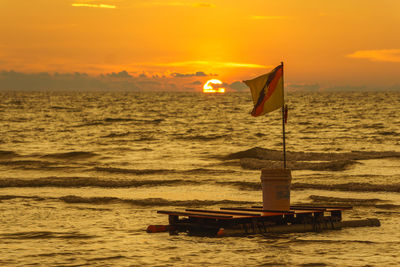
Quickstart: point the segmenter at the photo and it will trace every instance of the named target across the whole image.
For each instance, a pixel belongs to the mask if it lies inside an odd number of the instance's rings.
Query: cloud
[[[239,81],[234,81],[236,82],[231,83],[228,87],[233,90],[236,91],[240,92],[241,91],[246,91],[250,89],[243,83]]]
[[[77,72],[73,73],[51,73],[47,72],[35,73],[26,73],[11,71],[0,71],[0,90],[35,91],[49,90],[54,91],[68,91],[72,90],[77,91],[179,91],[188,90],[201,91],[201,82],[194,83],[195,79],[199,77],[204,77],[205,73],[200,71],[193,74],[180,74],[188,79],[175,79],[180,75],[170,76],[148,75],[144,73],[136,73],[136,77],[124,70],[119,72],[104,73],[99,75],[89,75],[86,73]]]
[[[116,73],[114,72],[106,74],[108,77],[121,78],[131,78],[134,76],[131,76],[128,72],[124,70],[125,71],[123,71]]]
[[[380,50],[360,50],[346,56],[351,58],[366,59],[376,62],[400,62],[400,49],[384,49]]]
[[[190,2],[150,2],[145,4],[145,5],[150,6],[162,6],[181,7],[194,7],[207,8],[211,8],[216,6],[213,4],[202,2],[196,2],[198,3]]]
[[[184,79],[177,79],[171,75],[165,76],[153,75],[141,73],[132,74],[125,71],[105,73],[95,76],[80,72],[68,73],[51,73],[47,72],[35,73],[26,73],[11,71],[0,71],[0,91],[98,91],[198,91],[202,91],[202,85],[206,79],[202,80],[203,77],[199,77],[195,76]],[[317,84],[287,84],[286,87],[288,91],[307,91],[311,92],[326,91],[381,91],[385,90],[400,91],[400,86],[399,84],[384,88],[381,87],[377,88],[362,86],[321,86]],[[243,82],[236,81],[230,84],[225,83],[222,85],[230,91],[245,92],[249,92],[248,88]]]
[[[102,8],[115,9],[116,7],[115,5],[101,4],[95,4],[79,3],[73,3],[72,6],[75,7],[85,7],[98,8]]]
[[[249,17],[252,20],[277,20],[286,19],[289,17],[283,16],[263,16],[257,15],[253,15]]]
[[[46,72],[38,73],[23,73],[11,71],[2,71],[0,74],[0,90],[20,90],[24,91],[39,90],[67,90],[75,88],[83,88],[87,89],[94,88],[105,89],[105,84],[104,84],[98,80],[93,80],[88,77],[85,73],[68,73],[63,74],[55,73],[52,75]]]
[[[201,72],[198,72],[191,74],[175,73],[173,73],[170,75],[176,78],[180,78],[195,77],[204,77],[209,76],[205,73],[200,71]]]
[[[182,62],[160,63],[154,64],[159,66],[176,67],[202,67],[206,66],[218,68],[270,68],[274,66],[268,66],[256,64],[249,63],[227,62],[205,61],[184,61]]]
[[[202,85],[202,82],[200,81],[195,81],[190,84],[194,85]]]

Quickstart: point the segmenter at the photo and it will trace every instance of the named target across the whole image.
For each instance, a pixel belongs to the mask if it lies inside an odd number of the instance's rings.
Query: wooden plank
[[[215,219],[229,219],[233,218],[233,216],[227,215],[219,215],[207,213],[197,213],[181,211],[157,211],[157,213],[162,214],[172,215],[179,216],[184,216],[197,217]]]
[[[224,210],[229,210],[246,211],[263,212],[267,212],[279,214],[291,214],[295,212],[293,211],[287,211],[269,210],[265,210],[261,208],[230,208],[222,207],[219,209]]]
[[[312,210],[319,209],[328,209],[345,210],[351,209],[354,207],[350,206],[334,206],[326,205],[322,206],[316,205],[309,204],[311,205],[305,204],[293,205],[290,206],[291,210],[298,209],[302,208],[303,210],[310,209],[314,209]],[[260,206],[253,206],[251,208],[257,209],[261,209],[264,207]]]
[[[254,211],[259,213],[247,213],[235,212],[223,211],[209,210],[191,209],[186,209],[186,211],[199,212],[213,213],[220,214],[225,214],[237,216],[261,216],[260,212],[256,211]]]
[[[326,209],[327,208],[317,207],[308,207],[302,206],[294,207],[296,206],[291,206],[290,209],[295,211],[298,210],[316,210],[325,211]]]
[[[291,209],[294,208],[312,209],[319,209],[317,208],[326,209],[344,210],[352,209],[354,207],[350,206],[334,206],[326,205],[322,206],[312,205],[291,205]]]
[[[263,209],[263,206],[253,206],[250,208],[255,209],[262,210],[266,212],[281,212],[279,213],[289,212],[290,214],[290,209],[289,211],[287,210],[267,210]]]
[[[322,213],[325,211],[323,210],[317,210],[319,209],[315,210],[307,209],[306,210],[300,209],[302,210],[298,209],[300,210],[295,210],[295,214],[309,214],[318,213]]]

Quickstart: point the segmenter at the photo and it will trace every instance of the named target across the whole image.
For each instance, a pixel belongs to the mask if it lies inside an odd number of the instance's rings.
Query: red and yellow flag
[[[243,81],[251,90],[254,107],[251,113],[252,116],[260,116],[267,113],[275,110],[282,107],[284,105],[283,84],[283,65],[280,65],[269,73],[258,77],[254,79],[250,80]]]

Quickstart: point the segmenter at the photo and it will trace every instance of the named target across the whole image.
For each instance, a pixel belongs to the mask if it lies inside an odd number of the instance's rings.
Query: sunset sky
[[[300,86],[317,84],[322,87],[347,86],[389,87],[400,85],[400,0],[394,0],[249,0],[245,1],[217,0],[191,1],[177,0],[0,0],[0,71],[64,73],[82,72],[90,75],[126,71],[133,76],[162,77],[178,79],[194,78],[199,71],[208,76],[198,75],[198,85],[212,76],[226,83],[245,80],[266,73],[281,62],[285,61],[285,83]]]

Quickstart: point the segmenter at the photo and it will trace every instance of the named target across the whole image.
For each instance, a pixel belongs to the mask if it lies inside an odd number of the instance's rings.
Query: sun
[[[203,87],[203,93],[225,93],[225,88],[218,86],[223,84],[223,82],[217,79],[211,79],[206,82]]]

